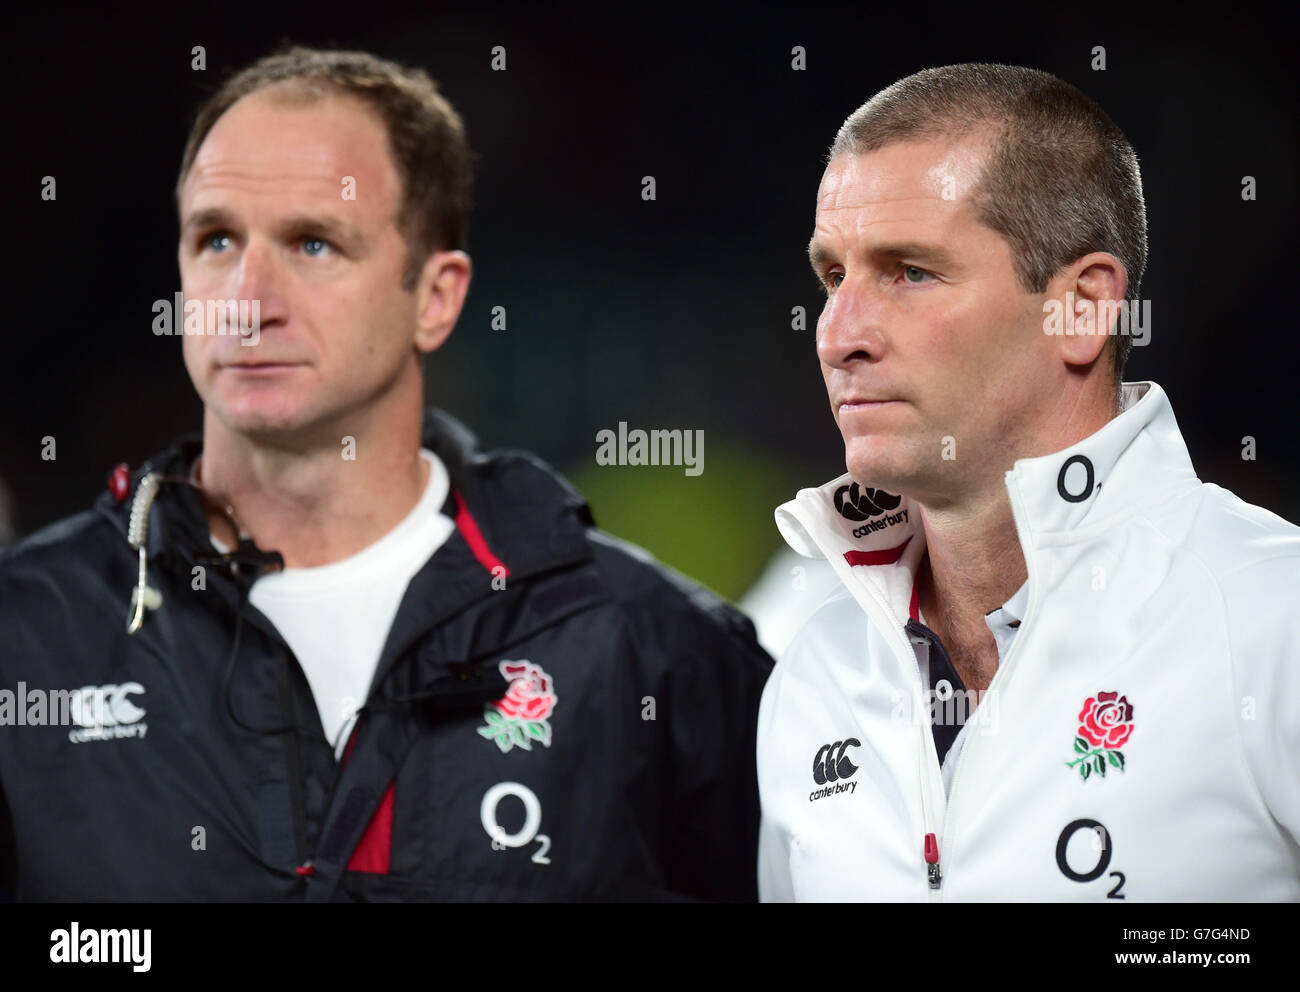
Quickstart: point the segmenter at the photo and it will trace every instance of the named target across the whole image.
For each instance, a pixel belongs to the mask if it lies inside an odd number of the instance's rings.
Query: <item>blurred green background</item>
[[[757,580],[771,554],[784,545],[772,518],[776,506],[792,498],[798,489],[826,481],[807,477],[795,462],[772,456],[706,430],[702,474],[688,477],[682,466],[600,466],[592,460],[565,465],[566,474],[591,505],[597,524],[605,531],[642,546],[664,562],[734,602]]]

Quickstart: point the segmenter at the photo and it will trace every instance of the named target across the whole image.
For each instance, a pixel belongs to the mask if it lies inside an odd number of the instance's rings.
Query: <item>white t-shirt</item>
[[[373,544],[346,559],[319,567],[287,569],[260,576],[252,586],[249,601],[269,618],[296,655],[312,690],[326,737],[333,744],[336,758],[341,757],[356,710],[365,702],[383,648],[408,583],[455,530],[454,521],[441,512],[449,492],[449,477],[443,463],[429,450],[421,449],[420,454],[430,465],[429,478],[420,501],[400,523]]]

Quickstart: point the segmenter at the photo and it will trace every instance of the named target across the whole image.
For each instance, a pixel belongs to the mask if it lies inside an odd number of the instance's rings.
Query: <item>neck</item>
[[[966,479],[965,490],[954,496],[950,487],[943,493],[936,484],[933,498],[916,497],[921,508],[928,549],[917,579],[920,608],[953,636],[981,643],[993,643],[983,619],[988,612],[999,607],[1027,580],[1027,569],[1006,490],[1004,473],[1020,458],[1044,456],[1065,449],[1094,434],[1118,413],[1109,387],[1095,370],[1085,375],[1072,375],[1063,380],[1046,409],[1038,414],[1039,427],[1034,435],[979,461],[980,471]]]
[[[419,393],[404,409],[385,409],[382,402],[365,410],[349,412],[337,430],[332,427],[316,431],[314,440],[298,440],[291,446],[277,446],[227,430],[209,410],[205,411],[203,451],[197,474],[201,485],[217,502],[230,507],[243,530],[263,549],[279,551],[287,568],[315,567],[338,561],[360,552],[390,531],[416,506],[428,480],[428,466],[420,457]],[[209,514],[209,525],[217,539],[229,542],[229,523],[219,514]],[[343,442],[346,435],[352,438],[351,457]]]
[[[975,501],[936,510],[920,507],[928,547],[918,578],[918,600],[928,622],[957,639],[989,633],[982,619],[988,612],[1002,605],[1027,579],[1027,569],[1006,490]]]
[[[998,664],[997,643],[983,616],[1001,604],[1025,581],[1027,572],[1006,493],[999,499],[991,498],[959,508],[949,507],[934,513],[921,506],[928,550],[917,574],[918,600],[927,624],[943,642],[960,679],[967,690],[981,693],[990,685]]]

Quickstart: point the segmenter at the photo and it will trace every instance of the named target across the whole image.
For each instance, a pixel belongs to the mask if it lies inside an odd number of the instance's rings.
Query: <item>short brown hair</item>
[[[1094,101],[1077,88],[1044,71],[1014,66],[972,63],[926,69],[898,81],[875,95],[843,122],[828,156],[864,154],[896,142],[991,133],[993,141],[973,196],[980,221],[1008,240],[1018,280],[1027,292],[1042,293],[1054,273],[1092,251],[1110,252],[1124,265],[1128,279],[1127,300],[1137,300],[1147,257],[1147,225],[1137,155],[1121,130]],[[1131,347],[1131,336],[1117,333],[1111,353],[1113,374],[1118,384]]]
[[[364,52],[320,50],[295,46],[264,57],[229,77],[198,109],[186,143],[176,187],[177,204],[199,148],[216,121],[239,99],[256,91],[280,84],[290,84],[292,95],[315,99],[341,93],[362,99],[375,110],[387,129],[390,149],[402,187],[396,223],[408,245],[408,260],[401,287],[412,290],[422,265],[435,250],[465,250],[473,195],[473,159],[461,118],[424,70],[407,68]]]

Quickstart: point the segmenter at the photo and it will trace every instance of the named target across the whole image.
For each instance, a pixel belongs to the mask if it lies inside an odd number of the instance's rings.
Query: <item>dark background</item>
[[[1169,394],[1200,476],[1290,519],[1300,519],[1295,321],[1296,79],[1291,35],[1263,13],[1241,5],[1212,16],[1180,7],[996,11],[983,4],[950,11],[915,3],[793,9],[453,6],[394,8],[348,3],[281,8],[199,4],[163,11],[46,11],[18,16],[5,40],[5,278],[10,303],[0,371],[0,475],[10,486],[20,535],[89,505],[118,461],[136,465],[181,433],[199,429],[201,410],[181,363],[179,339],[153,336],[151,302],[179,290],[172,188],[193,109],[226,73],[286,42],[365,49],[426,68],[464,117],[479,160],[477,208],[470,235],[476,275],[456,334],[428,363],[428,397],[472,426],[485,446],[529,448],[574,476],[602,522],[733,597],[749,584],[779,540],[770,518],[775,504],[843,472],[843,448],[827,407],[812,341],[820,297],[804,255],[825,151],[842,119],[877,90],[920,68],[959,61],[1001,61],[1044,68],[1083,88],[1124,128],[1142,160],[1151,251],[1141,295],[1153,302],[1151,345],[1133,350],[1124,378],[1157,380]],[[595,433],[623,420],[633,427],[705,430],[705,474],[687,479],[680,468],[595,469]],[[507,47],[508,70],[490,71],[492,46]],[[641,200],[641,176],[656,176],[658,201]],[[57,201],[40,200],[42,176],[57,177]],[[793,306],[808,308],[809,330],[790,329]],[[508,330],[490,330],[490,310],[507,307]],[[206,47],[207,72],[191,71],[192,46]],[[1241,200],[1242,176],[1257,178],[1258,200]],[[792,46],[807,48],[807,71],[791,70]],[[1257,439],[1257,461],[1241,460],[1242,436]],[[1106,47],[1107,70],[1090,69],[1093,45]],[[41,460],[43,436],[57,438],[57,460]]]

